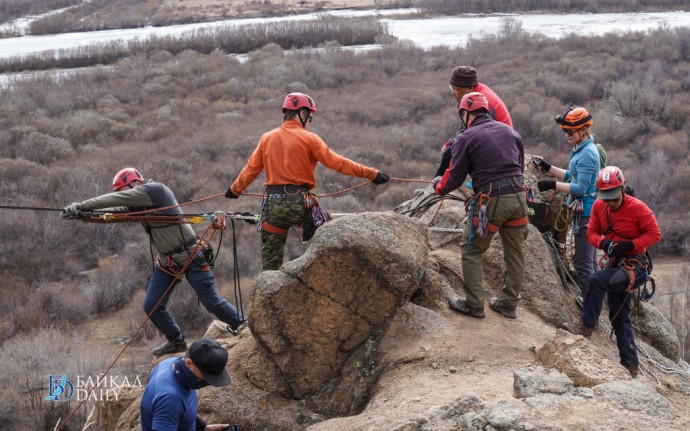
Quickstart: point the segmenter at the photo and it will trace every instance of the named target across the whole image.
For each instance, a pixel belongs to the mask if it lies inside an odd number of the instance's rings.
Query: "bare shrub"
[[[16,404],[7,405],[3,404],[3,408],[11,407],[13,411],[4,410],[3,413],[21,424],[14,429],[29,429],[52,430],[59,416],[63,417],[73,406],[71,402],[58,403],[45,400],[48,390],[48,375],[67,375],[69,379],[79,375],[95,375],[105,362],[102,352],[98,350],[84,349],[85,345],[83,336],[75,332],[65,332],[54,329],[40,329],[30,334],[18,336],[5,342],[0,353],[0,359],[5,365],[5,370],[0,377],[0,398],[14,398]],[[75,419],[77,423],[84,420],[79,413]],[[16,415],[16,411],[23,411],[22,416]],[[64,408],[57,408],[55,404],[64,405]]]
[[[29,15],[35,15],[74,5],[81,3],[83,0],[0,0],[0,22],[10,21],[11,19]]]
[[[200,304],[197,295],[188,283],[182,282],[176,286],[168,304],[168,309],[182,329],[184,333],[196,333],[205,331],[208,326],[214,317]]]
[[[620,82],[613,83],[606,94],[621,115],[630,117],[645,116],[655,118],[659,118],[665,107],[666,98],[660,98],[657,92],[643,85],[639,82],[628,83]]]
[[[31,293],[24,302],[16,304],[16,309],[11,313],[17,329],[21,332],[30,333],[34,328],[47,327],[63,328],[82,323],[89,320],[91,311],[87,301],[78,290],[73,289],[72,286],[54,283],[40,283],[39,288]]]
[[[22,139],[19,144],[17,150],[17,156],[22,157],[28,160],[40,163],[44,165],[48,165],[56,161],[72,155],[74,152],[69,142],[63,139],[36,132],[31,132]]]
[[[75,147],[91,143],[97,143],[97,137],[110,126],[111,121],[92,111],[78,111],[63,120],[64,137]]]
[[[145,276],[137,272],[135,267],[133,267],[131,259],[127,259],[125,254],[124,258],[112,259],[114,258],[100,258],[97,269],[91,271],[88,275],[89,283],[86,287],[84,292],[90,303],[90,309],[94,311],[98,314],[105,312],[118,310],[126,304],[130,302],[134,291],[137,286],[145,284]]]
[[[679,255],[685,254],[690,246],[690,228],[687,223],[685,218],[678,218],[677,216],[663,214],[658,217],[658,223],[663,226],[662,233],[662,238],[656,249],[661,253],[665,253]]]
[[[143,312],[141,304],[143,304],[145,292],[145,285],[142,288],[135,291],[130,305],[122,309],[118,316],[116,323],[117,327],[115,329],[118,333],[120,343],[127,343],[140,327],[146,318],[146,313]],[[151,321],[148,319],[132,342],[133,345],[148,344],[158,339],[159,331]]]

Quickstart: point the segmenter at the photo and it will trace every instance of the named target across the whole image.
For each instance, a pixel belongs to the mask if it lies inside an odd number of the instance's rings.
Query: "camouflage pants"
[[[297,193],[292,195],[276,194],[269,194],[263,211],[262,220],[269,224],[278,228],[287,229],[295,225],[301,225],[308,210],[304,208],[304,199],[302,193]],[[282,233],[272,233],[262,229],[261,236],[262,241],[261,254],[261,271],[279,269],[283,262],[284,247],[287,239],[288,232]]]

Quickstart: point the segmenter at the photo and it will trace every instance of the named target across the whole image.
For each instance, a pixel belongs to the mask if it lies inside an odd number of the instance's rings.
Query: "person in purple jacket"
[[[503,245],[506,274],[502,297],[492,297],[489,301],[489,308],[505,317],[514,319],[524,276],[524,255],[523,246],[528,234],[528,212],[524,181],[524,150],[521,136],[513,128],[490,118],[488,101],[482,93],[472,92],[463,97],[458,108],[461,120],[466,130],[456,138],[452,146],[452,159],[449,168],[440,179],[435,180],[434,187],[437,194],[444,195],[461,186],[469,173],[472,177],[474,194],[469,202],[468,222],[462,236],[462,267],[465,280],[463,287],[466,299],[455,299],[450,301],[451,308],[463,314],[478,318],[484,318],[484,294],[482,284],[482,257],[488,248],[495,233],[499,231]]]

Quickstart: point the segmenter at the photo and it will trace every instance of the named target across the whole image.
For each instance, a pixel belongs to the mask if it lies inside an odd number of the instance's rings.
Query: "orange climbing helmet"
[[[312,113],[316,112],[315,102],[311,97],[303,93],[296,92],[288,94],[285,99],[283,104],[282,111],[284,113],[289,110],[293,110],[296,111],[305,108],[309,109]]]
[[[555,117],[556,123],[564,130],[576,130],[586,126],[591,126],[593,123],[591,114],[583,107],[575,107],[569,106],[563,115],[559,115]]]
[[[488,113],[489,109],[489,103],[484,94],[477,92],[470,92],[463,97],[458,105],[458,112],[464,111],[471,112],[481,109],[485,109]]]
[[[134,181],[139,180],[137,181],[143,182],[144,178],[135,168],[128,167],[121,170],[114,176],[112,185],[113,191],[117,191],[120,188],[128,185]]]
[[[623,189],[625,181],[622,171],[617,166],[607,166],[599,171],[597,178],[596,185],[598,190],[597,195],[597,199],[609,200],[617,198]]]

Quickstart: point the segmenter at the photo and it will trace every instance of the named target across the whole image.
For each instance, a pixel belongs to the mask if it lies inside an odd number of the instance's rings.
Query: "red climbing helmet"
[[[458,105],[458,112],[463,111],[473,112],[479,109],[485,109],[488,113],[489,109],[489,104],[486,98],[482,93],[476,92],[470,92],[463,97]]]
[[[556,116],[555,119],[556,123],[564,130],[576,130],[586,126],[591,126],[593,123],[591,114],[583,107],[571,107],[573,106],[567,108],[564,114]]]
[[[296,92],[288,94],[285,99],[283,104],[282,111],[284,113],[289,110],[298,110],[302,108],[308,108],[312,113],[316,113],[316,109],[314,100],[309,96],[303,93]]]
[[[136,180],[143,182],[144,178],[135,168],[128,167],[121,170],[114,176],[112,185],[113,191],[117,191],[120,188],[128,185]]]
[[[597,199],[609,200],[617,198],[622,190],[625,182],[625,179],[621,170],[615,166],[607,166],[599,171],[596,184],[598,190],[597,195]]]

